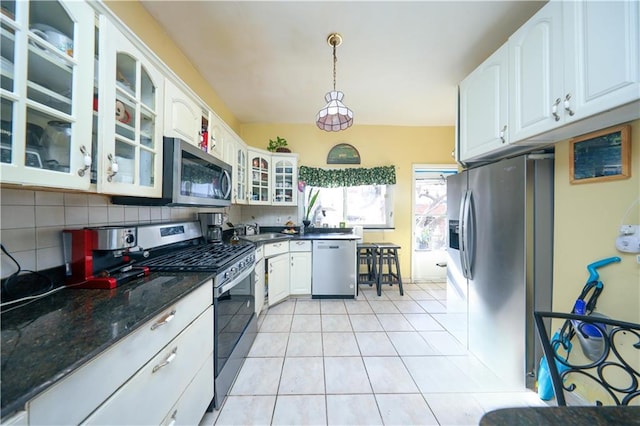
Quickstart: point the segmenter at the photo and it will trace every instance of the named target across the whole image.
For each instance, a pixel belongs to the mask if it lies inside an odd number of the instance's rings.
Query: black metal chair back
[[[593,315],[583,315],[549,312],[534,312],[535,322],[543,348],[558,405],[563,406],[567,405],[567,396],[574,394],[578,401],[594,401],[596,405],[640,405],[640,324],[631,323]],[[556,319],[556,327],[560,328],[551,338],[546,326]]]

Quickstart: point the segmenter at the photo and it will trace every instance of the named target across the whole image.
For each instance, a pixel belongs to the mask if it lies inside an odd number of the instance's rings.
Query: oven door
[[[257,321],[255,315],[254,272],[253,267],[246,270],[236,279],[214,290],[214,355],[215,389],[214,406],[219,408],[236,376],[255,339],[257,332]]]

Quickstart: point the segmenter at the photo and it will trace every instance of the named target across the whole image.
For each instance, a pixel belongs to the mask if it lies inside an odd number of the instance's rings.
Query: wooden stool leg
[[[400,268],[398,256],[397,249],[394,249],[394,257],[398,282],[400,295],[402,296],[404,295],[402,283]]]

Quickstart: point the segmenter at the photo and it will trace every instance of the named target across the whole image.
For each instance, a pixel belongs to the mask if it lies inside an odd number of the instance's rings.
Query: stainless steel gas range
[[[255,313],[254,274],[255,246],[251,244],[205,243],[201,233],[199,222],[168,223],[137,226],[137,251],[130,251],[130,256],[135,259],[137,265],[148,267],[151,271],[184,272],[213,272],[214,328],[214,398],[208,410],[220,407],[244,360],[248,353],[257,333],[257,321]]]

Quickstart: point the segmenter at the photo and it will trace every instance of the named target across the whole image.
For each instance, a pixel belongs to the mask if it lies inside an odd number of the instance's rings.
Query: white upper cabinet
[[[232,204],[247,204],[247,147],[242,140],[228,133],[224,143],[224,161],[232,165],[233,169],[233,179]]]
[[[164,104],[164,136],[179,138],[186,141],[195,146],[200,146],[201,140],[202,115],[201,110],[196,101],[185,93],[171,80],[168,77],[165,81]]]
[[[297,206],[297,155],[293,154],[274,154],[271,159],[272,167],[272,189],[273,193],[272,204],[277,205]]]
[[[545,131],[555,126],[561,116],[563,105],[557,99],[563,91],[563,64],[562,7],[561,2],[550,2],[537,13],[510,37],[508,44],[509,48],[509,90],[510,106],[509,125],[511,141],[520,140]]]
[[[271,181],[270,177],[271,169],[271,156],[259,150],[254,150],[248,147],[248,168],[249,204],[260,204],[267,205],[271,204]]]
[[[633,102],[640,99],[640,82],[638,16],[638,1],[550,1],[509,39],[509,66],[510,130],[511,142],[518,142],[529,138],[533,141],[556,141],[560,133],[549,131]],[[635,116],[620,113],[580,126],[579,133],[616,124],[638,117],[640,113],[636,112]],[[570,129],[566,136],[575,135]]]
[[[226,131],[224,127],[224,123],[217,115],[210,111],[209,114],[209,120],[208,149],[208,153],[222,160],[224,156],[224,144],[226,136]]]
[[[88,190],[90,185],[91,139],[93,84],[94,12],[88,3],[74,1],[3,1],[0,22],[1,84],[0,88],[1,146],[0,174],[2,182],[47,187]]]
[[[563,1],[565,85],[562,101],[571,96],[564,112],[567,120],[578,120],[640,99],[640,3],[636,0],[624,1]],[[636,118],[640,117],[640,106],[636,106]]]
[[[466,78],[460,83],[459,116],[460,125],[459,130],[459,141],[458,160],[463,162],[473,160],[502,149],[508,143],[508,96],[507,92],[508,82],[507,72],[508,68],[508,51],[506,43],[493,54]]]
[[[100,105],[99,146],[98,191],[111,194],[154,197],[160,197],[162,188],[162,134],[164,77],[153,65],[151,61],[118,29],[103,15],[100,20],[101,51],[100,56],[100,83],[99,93]]]

